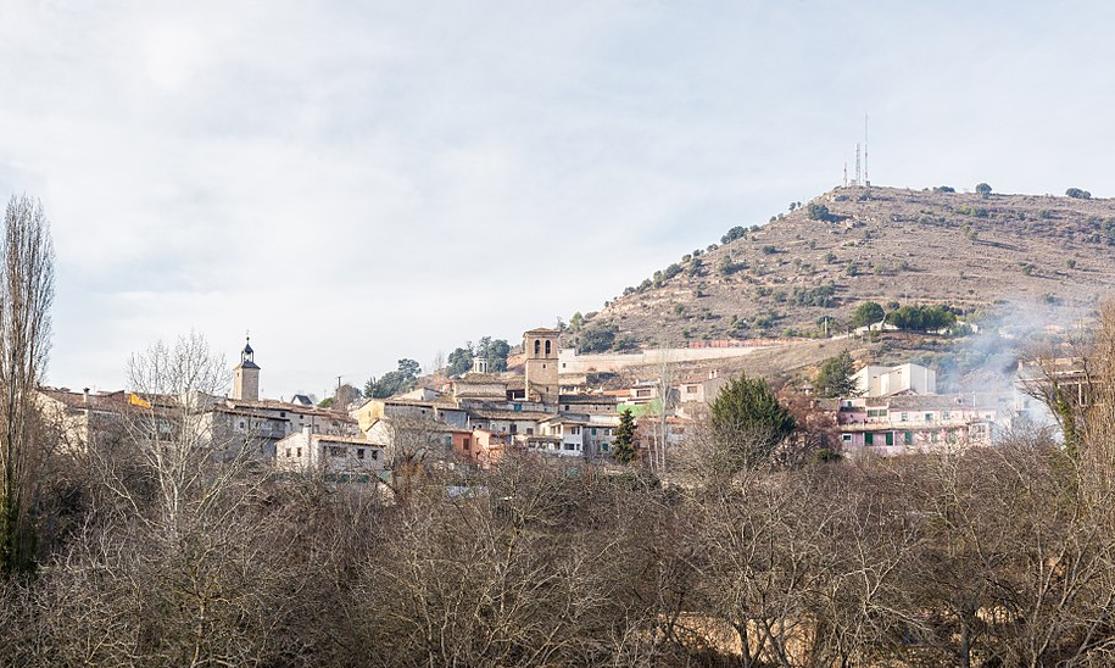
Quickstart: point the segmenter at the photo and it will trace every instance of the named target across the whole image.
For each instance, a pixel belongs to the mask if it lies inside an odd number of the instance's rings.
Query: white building
[[[304,431],[292,434],[276,443],[276,468],[287,471],[321,471],[327,474],[374,474],[384,469],[383,448],[362,437],[316,434],[310,433],[308,426]]]
[[[871,397],[879,397],[903,394],[936,394],[936,372],[918,364],[908,363],[892,367],[876,366],[867,366],[852,375],[860,396]]]

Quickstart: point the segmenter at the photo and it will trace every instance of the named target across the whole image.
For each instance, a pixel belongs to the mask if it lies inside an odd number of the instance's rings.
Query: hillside
[[[1115,200],[1023,195],[973,194],[874,187],[837,188],[731,240],[689,254],[586,317],[579,330],[614,329],[619,345],[683,346],[692,341],[822,335],[821,323],[827,316],[835,332],[848,327],[854,307],[867,300],[885,304],[942,304],[975,318],[1004,302],[1047,307],[1090,307],[1115,284]]]

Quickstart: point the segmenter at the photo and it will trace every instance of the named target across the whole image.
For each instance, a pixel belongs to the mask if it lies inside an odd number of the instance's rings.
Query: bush
[[[933,191],[939,193],[956,193],[955,188],[949,186],[943,185],[941,186],[934,187]]]
[[[1065,195],[1071,198],[1080,199],[1090,199],[1092,194],[1088,191],[1075,187],[1071,187],[1066,190]]]
[[[833,217],[829,210],[825,205],[816,203],[810,203],[807,208],[808,219],[820,221],[830,221]]]
[[[616,330],[613,326],[600,325],[586,329],[580,336],[577,345],[577,352],[581,354],[596,353],[605,352],[612,348],[616,338]]]
[[[982,197],[987,198],[991,194],[992,190],[991,186],[985,182],[980,182],[982,183],[977,184],[975,188],[976,193]]]
[[[834,284],[831,283],[813,288],[794,288],[792,299],[793,303],[799,306],[809,306],[830,307],[834,306],[834,296],[836,289]]]
[[[765,245],[761,247],[761,252],[766,255],[770,255],[778,253],[778,247],[771,245]]]

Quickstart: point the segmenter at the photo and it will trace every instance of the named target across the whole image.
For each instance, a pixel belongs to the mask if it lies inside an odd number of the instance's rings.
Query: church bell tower
[[[233,370],[234,375],[233,380],[232,398],[238,400],[259,401],[259,381],[260,367],[254,363],[254,351],[250,344],[250,337],[248,337],[244,348],[241,353],[241,362]]]
[[[552,329],[539,328],[524,332],[523,350],[525,355],[525,393],[528,400],[541,402],[548,405],[556,405],[560,399],[558,346],[560,331]]]

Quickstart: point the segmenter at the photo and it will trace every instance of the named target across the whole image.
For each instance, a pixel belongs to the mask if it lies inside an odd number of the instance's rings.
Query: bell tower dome
[[[241,362],[233,369],[233,379],[232,398],[238,400],[258,401],[259,397],[259,381],[260,367],[254,363],[254,351],[250,344],[250,337],[247,337],[246,344],[241,353]]]

